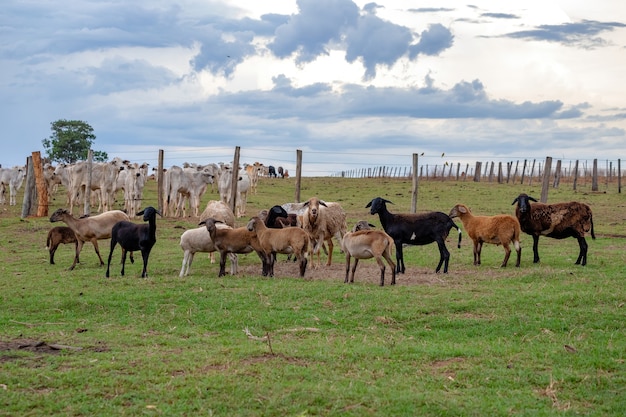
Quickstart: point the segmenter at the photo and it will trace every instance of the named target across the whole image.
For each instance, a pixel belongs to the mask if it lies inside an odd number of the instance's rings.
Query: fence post
[[[540,201],[543,203],[547,203],[549,185],[551,168],[552,158],[548,156],[545,162],[543,178],[542,185],[541,197]]]
[[[481,170],[482,162],[478,161],[477,160],[474,176],[474,182],[480,182]]]
[[[598,191],[598,176],[597,159],[594,159],[593,162],[592,184],[592,191]]]
[[[297,149],[296,160],[296,172],[295,195],[295,202],[299,203],[300,201],[301,195],[301,182],[302,160],[302,150]]]
[[[618,159],[617,161],[618,171],[617,176],[618,174],[618,193],[621,193],[621,159]]]
[[[163,182],[164,178],[164,152],[161,148],[158,152],[158,158],[157,177],[156,175],[157,180],[157,184],[158,206],[159,212],[163,214],[163,216],[169,215],[163,211],[165,198],[164,193],[164,186]]]
[[[576,160],[575,163],[573,177],[573,190],[576,191],[578,178],[578,173],[579,167],[578,169],[579,164],[579,160]]]
[[[413,152],[412,163],[412,174],[413,172],[412,181],[412,195],[411,212],[416,213],[417,208],[418,186],[418,177],[417,173],[418,161],[418,154]]]
[[[553,188],[558,188],[560,182],[561,170],[561,160],[557,160],[557,163],[555,171],[554,179]]]

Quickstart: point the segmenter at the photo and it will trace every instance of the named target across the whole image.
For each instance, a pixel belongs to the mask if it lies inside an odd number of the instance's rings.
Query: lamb
[[[109,211],[93,216],[81,218],[76,218],[71,215],[68,210],[60,208],[53,213],[50,218],[50,222],[63,221],[72,229],[76,236],[78,242],[73,263],[69,270],[73,270],[79,261],[79,255],[85,242],[91,242],[100,261],[100,266],[105,265],[99,251],[98,240],[110,238],[113,226],[118,222],[123,220],[130,221],[129,215],[120,210],[115,210]]]
[[[473,242],[474,265],[481,265],[481,252],[483,243],[490,243],[498,245],[502,244],[505,251],[505,257],[500,267],[506,267],[511,253],[510,244],[513,243],[517,254],[516,267],[520,266],[521,255],[520,236],[521,233],[519,221],[513,216],[504,214],[491,216],[477,216],[473,215],[468,207],[462,204],[457,204],[451,210],[449,214],[450,218],[460,218],[464,228]]]
[[[58,247],[61,243],[65,244],[74,243],[76,248],[78,244],[78,241],[74,232],[70,227],[64,226],[55,226],[49,230],[47,237],[46,243],[46,247],[49,251],[49,260],[50,264],[54,265],[54,255]]]
[[[299,265],[300,277],[304,277],[308,260],[306,255],[310,244],[310,236],[305,230],[296,227],[292,227],[277,229],[268,228],[262,220],[256,215],[247,223],[247,229],[256,235],[260,246],[265,258],[264,267],[262,273],[265,276],[274,277],[274,265],[277,253],[286,254],[294,254],[299,261]]]
[[[330,266],[332,262],[333,243],[332,238],[333,236],[341,243],[343,237],[347,230],[346,215],[342,207],[337,203],[326,202],[316,197],[312,197],[303,204],[305,210],[302,216],[302,228],[311,234],[314,244],[310,251],[311,254],[317,254],[318,262],[313,264],[314,267],[318,267],[320,262],[320,249],[325,241],[328,246],[328,259],[326,265]]]
[[[512,205],[517,204],[515,212],[516,216],[519,221],[522,231],[533,237],[533,244],[534,264],[540,261],[538,250],[538,241],[540,236],[546,236],[558,239],[563,239],[569,237],[574,237],[578,240],[579,248],[579,254],[575,264],[585,266],[587,262],[588,245],[584,234],[590,232],[594,240],[595,236],[591,209],[587,204],[574,201],[549,204],[540,203],[534,198],[523,193],[514,199]],[[530,200],[536,203],[530,205]]]
[[[255,233],[250,232],[246,227],[242,227],[231,229],[222,229],[217,227],[217,220],[210,218],[200,221],[199,225],[204,225],[208,231],[215,247],[220,253],[220,268],[218,276],[221,277],[225,275],[225,268],[226,256],[228,253],[245,254],[255,251],[263,263],[266,260],[261,250],[258,239]]]
[[[359,221],[354,227],[352,231],[346,233],[343,237],[341,246],[346,256],[346,271],[344,283],[353,283],[356,268],[360,259],[369,259],[374,257],[379,266],[381,272],[380,281],[380,286],[384,286],[385,265],[382,259],[384,257],[391,269],[392,273],[391,285],[395,285],[396,281],[396,266],[391,257],[391,251],[395,241],[385,232],[380,230],[371,230],[372,225],[364,221]],[[349,277],[351,257],[354,257],[354,265],[352,266],[350,280]]]
[[[440,212],[431,212],[415,214],[391,214],[385,205],[393,202],[377,196],[366,205],[372,215],[377,214],[384,229],[394,240],[396,252],[396,273],[405,273],[405,268],[403,256],[403,244],[418,245],[424,245],[436,242],[440,253],[440,259],[435,272],[439,272],[443,263],[444,267],[443,272],[447,274],[450,254],[446,247],[445,242],[451,228],[457,229],[459,234],[458,243],[459,249],[461,242],[461,231],[451,218],[447,214]]]
[[[288,213],[281,205],[275,205],[268,210],[261,210],[258,216],[264,221],[265,225],[269,228],[279,228],[297,226],[297,215],[294,213]]]
[[[121,276],[125,275],[125,267],[126,253],[129,251],[141,251],[143,261],[142,278],[147,278],[147,271],[148,259],[152,248],[156,242],[156,215],[161,216],[161,212],[150,206],[137,213],[138,216],[143,215],[143,220],[148,222],[148,224],[136,224],[129,221],[121,221],[115,224],[112,229],[111,236],[110,250],[107,264],[106,277],[109,278],[109,272],[112,255],[116,245],[119,243],[122,250],[122,263]]]
[[[218,250],[215,246],[206,227],[199,227],[199,228],[187,230],[181,235],[180,242],[181,249],[184,251],[182,266],[179,277],[181,277],[189,275],[191,266],[195,253],[200,252],[207,252],[212,255]],[[238,267],[238,261],[237,254],[229,253],[229,255],[231,262],[231,274],[236,275]],[[225,228],[232,229],[231,226],[221,222],[216,223],[216,228]],[[211,256],[211,263],[215,262]]]

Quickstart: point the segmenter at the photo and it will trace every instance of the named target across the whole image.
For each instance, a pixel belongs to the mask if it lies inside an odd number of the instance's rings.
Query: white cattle
[[[258,178],[262,175],[263,169],[263,164],[258,162],[254,162],[254,164],[250,165],[249,164],[245,165],[245,169],[248,174],[250,178],[250,190],[252,194],[256,194],[257,190]]]
[[[113,161],[109,162],[92,162],[91,187],[91,191],[95,191],[96,195],[99,200],[97,211],[105,212],[110,210],[111,203],[114,199],[114,192],[121,167],[118,161]],[[69,195],[70,199],[69,206],[70,214],[72,214],[73,206],[79,203],[83,199],[86,194],[86,189],[88,182],[88,164],[84,160],[73,165],[70,170],[70,191]]]
[[[173,166],[166,171],[164,176],[165,192],[164,212],[168,215],[181,216],[186,217],[186,202],[189,202],[190,210],[196,218],[199,214],[200,201],[208,185],[214,183],[214,175],[208,170],[201,167],[194,167],[182,168],[177,166]]]
[[[235,207],[236,218],[239,218],[245,215],[248,192],[250,188],[250,178],[245,169],[239,171],[237,187],[237,195]],[[219,179],[218,187],[220,195],[220,200],[225,203],[230,207],[232,203],[232,168],[227,165],[223,165]]]
[[[0,168],[0,204],[6,204],[6,188],[9,187],[10,197],[10,205],[16,205],[16,197],[17,193],[21,187],[26,174],[26,170],[25,167],[16,166],[12,168]]]

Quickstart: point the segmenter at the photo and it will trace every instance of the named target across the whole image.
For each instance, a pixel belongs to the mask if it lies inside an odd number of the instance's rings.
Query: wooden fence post
[[[300,202],[301,194],[301,182],[302,160],[302,150],[297,149],[296,160],[296,173],[295,196],[295,202],[299,203]]]
[[[597,159],[594,159],[593,162],[592,184],[592,191],[598,191],[598,178],[597,163]]]
[[[163,216],[167,216],[167,213],[164,213],[163,208],[164,210],[164,186],[163,182],[164,178],[164,152],[161,148],[158,152],[157,175],[156,174],[157,185],[157,189],[158,207],[159,211]]]
[[[550,176],[551,168],[552,158],[548,156],[545,162],[544,172],[542,184],[542,188],[540,201],[543,203],[547,203],[548,196],[548,192],[550,180]]]
[[[418,154],[413,152],[412,161],[412,170],[413,174],[412,181],[412,195],[411,212],[415,214],[417,209],[418,187],[418,178],[417,174],[418,160]]]

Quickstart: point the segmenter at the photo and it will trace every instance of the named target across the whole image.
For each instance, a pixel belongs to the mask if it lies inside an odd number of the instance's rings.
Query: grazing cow
[[[10,205],[16,205],[16,197],[17,193],[21,187],[26,174],[25,167],[16,166],[10,169],[0,168],[0,204],[6,204],[6,187],[9,186],[10,196]]]
[[[271,178],[276,178],[277,176],[276,170],[274,166],[270,165],[268,168],[268,176]]]

